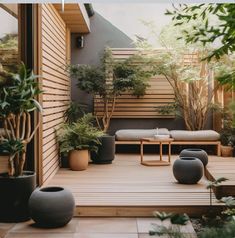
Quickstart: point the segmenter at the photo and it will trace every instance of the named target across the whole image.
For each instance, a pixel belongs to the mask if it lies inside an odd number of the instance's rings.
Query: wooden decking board
[[[86,171],[72,171],[68,169],[60,169],[51,181],[46,185],[53,186],[62,186],[71,190],[75,198],[76,204],[76,211],[75,215],[82,216],[149,216],[154,210],[184,212],[195,215],[200,215],[204,213],[206,209],[209,209],[209,192],[206,188],[208,181],[205,176],[197,185],[188,185],[178,184],[174,178],[172,171],[172,166],[156,167],[149,167],[140,165],[140,155],[131,155],[117,154],[113,164],[105,165],[98,165],[90,164]],[[216,168],[213,163],[220,164],[222,159],[212,155],[209,159],[208,169]],[[213,196],[213,203],[215,210],[221,209],[221,205]],[[156,155],[145,155],[150,159],[156,159]],[[173,156],[172,165],[175,158],[178,156]]]
[[[220,187],[216,188],[215,191],[217,197],[219,198],[225,196],[235,196],[235,158],[214,158],[213,162],[208,165],[205,174],[208,179],[213,181],[221,177],[224,177],[228,179],[228,181],[223,182]]]

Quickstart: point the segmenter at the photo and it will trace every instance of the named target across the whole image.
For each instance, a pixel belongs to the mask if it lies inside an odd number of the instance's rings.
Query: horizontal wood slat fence
[[[146,95],[139,97],[133,96],[130,92],[126,92],[117,98],[115,110],[113,114],[113,118],[173,118],[176,116],[172,114],[166,115],[161,114],[157,108],[166,106],[170,104],[175,102],[174,90],[164,76],[160,75],[156,75],[149,80],[149,86],[146,91]],[[119,49],[113,48],[112,53],[115,60],[120,61],[124,60],[138,53],[138,49]],[[98,95],[94,99],[94,111],[97,116],[101,116],[103,113],[103,105],[102,101]],[[198,64],[198,58],[197,54],[187,54],[184,58],[184,64]],[[155,54],[161,50],[157,50],[156,49]]]

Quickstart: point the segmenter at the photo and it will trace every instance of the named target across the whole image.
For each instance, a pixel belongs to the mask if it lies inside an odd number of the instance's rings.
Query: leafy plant
[[[181,4],[177,7],[174,6],[173,11],[167,11],[165,15],[171,15],[173,20],[176,21],[174,25],[181,25],[187,24],[194,21],[197,19],[201,22],[200,26],[196,25],[192,25],[192,27],[182,32],[183,36],[188,43],[194,43],[199,41],[206,45],[206,44],[215,42],[217,40],[223,44],[214,49],[212,53],[207,56],[207,59],[210,59],[214,57],[219,58],[225,54],[235,51],[235,28],[233,20],[231,20],[235,18],[235,8],[234,4],[225,3],[223,4],[218,4],[205,4],[191,5]]]
[[[123,93],[127,91],[131,91],[133,95],[138,97],[144,95],[145,91],[148,86],[148,80],[151,76],[151,72],[147,68],[147,63],[144,58],[144,57],[140,55],[136,55],[125,60],[121,62],[114,60],[110,49],[106,49],[103,56],[101,57],[101,61],[100,66],[82,65],[72,65],[68,66],[68,70],[71,76],[76,78],[78,82],[77,84],[78,88],[90,94],[94,95],[97,102],[102,102],[103,112],[99,115],[97,114],[95,115],[97,123],[101,129],[105,132],[108,130],[112,116],[115,110],[116,98]],[[140,64],[136,62],[142,62]]]
[[[212,207],[212,193],[214,188],[215,190],[215,188],[220,186],[221,184],[222,183],[228,180],[228,179],[224,177],[221,177],[213,181],[211,181],[209,182],[206,188],[209,189],[210,197],[210,207]]]
[[[182,27],[186,25],[192,25],[185,30],[185,26],[181,32],[182,36],[179,38],[184,38],[187,43],[191,44],[200,42],[205,46],[214,43],[214,49],[207,54],[203,59],[209,61],[214,58],[218,60],[234,53],[235,51],[235,27],[233,19],[235,18],[235,5],[228,3],[218,4],[215,3],[211,4],[205,4],[191,5],[181,4],[177,7],[174,6],[174,10],[165,12],[167,15],[171,15],[175,26],[179,26]],[[223,85],[229,86],[230,89],[234,89],[235,85],[235,69],[234,60],[231,61],[230,65],[217,78],[218,82]]]
[[[84,105],[79,104],[74,102],[71,102],[68,108],[65,112],[64,114],[65,122],[70,124],[77,121],[80,118],[85,114],[85,109]]]
[[[198,237],[201,238],[223,238],[221,237],[228,238],[234,238],[235,232],[235,222],[233,221],[226,223],[224,226],[220,227],[213,227],[204,229],[203,231],[199,233]]]
[[[64,152],[68,152],[72,150],[78,150],[87,149],[91,151],[97,151],[98,147],[96,146],[100,143],[98,138],[103,135],[103,132],[99,130],[95,127],[93,126],[92,122],[94,118],[93,118],[92,114],[86,114],[81,118],[76,121],[78,122],[74,122],[70,124],[69,123],[65,123],[61,126],[57,132],[57,136],[60,148],[60,152],[62,153]]]
[[[180,232],[180,226],[188,224],[189,218],[186,214],[179,214],[160,212],[156,211],[155,213],[154,211],[154,216],[159,220],[161,221],[161,225],[153,224],[152,223],[153,229],[149,231],[149,235],[153,236],[156,235],[160,236],[164,235],[164,237],[175,238],[183,238],[186,236]],[[169,227],[163,225],[163,221],[169,219],[171,223]]]
[[[27,144],[31,141],[35,133],[39,126],[40,120],[34,129],[30,128],[32,127],[31,112],[37,110],[41,111],[42,109],[35,97],[41,93],[38,83],[35,79],[39,76],[34,75],[32,71],[27,70],[24,64],[22,63],[17,74],[11,74],[11,84],[0,87],[0,121],[2,122],[5,132],[5,136],[7,141],[1,138],[0,143],[0,147],[6,148],[7,146],[10,154],[11,161],[9,168],[9,176],[19,176],[23,174],[24,164],[25,164]],[[16,151],[16,148],[21,149]]]

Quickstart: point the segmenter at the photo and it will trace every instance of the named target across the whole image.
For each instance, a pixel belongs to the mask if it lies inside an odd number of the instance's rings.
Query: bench
[[[219,139],[219,134],[216,132],[211,130],[199,131],[171,130],[173,131],[169,131],[169,136],[173,138],[175,140],[170,144],[175,145],[212,145],[216,146],[216,152],[217,156],[221,156],[221,148],[220,150],[221,143]],[[144,137],[149,137],[153,137],[154,129],[146,130],[146,136],[144,134],[143,136],[144,130],[138,130],[132,129],[134,130],[120,130],[116,132],[116,139],[115,144],[118,145],[140,145],[140,139]],[[163,134],[167,134],[167,129],[161,130],[157,130]],[[127,139],[125,141],[125,133],[129,133],[126,136]],[[202,140],[204,136],[205,140]],[[157,143],[152,143],[155,144]]]

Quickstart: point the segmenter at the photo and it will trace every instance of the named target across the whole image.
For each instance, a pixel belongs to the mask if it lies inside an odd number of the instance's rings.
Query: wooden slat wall
[[[174,103],[175,99],[173,90],[171,86],[167,80],[162,75],[152,77],[149,82],[150,87],[148,87],[146,91],[146,95],[138,98],[136,96],[132,96],[129,92],[124,93],[123,95],[119,96],[116,102],[115,112],[114,110],[113,118],[171,118],[175,115],[162,115],[157,111],[156,107],[161,106],[167,105],[170,103]],[[119,60],[123,60],[139,52],[135,49],[112,49],[114,59]],[[94,105],[95,111],[98,116],[102,114],[103,109],[103,105],[100,100],[98,96],[95,98]]]
[[[42,101],[44,112],[43,110],[42,135],[43,139],[42,160],[42,183],[46,183],[50,177],[51,177],[55,174],[59,167],[59,163],[58,148],[56,138],[55,129],[58,128],[63,121],[63,115],[70,102],[70,80],[64,70],[64,66],[68,61],[70,56],[68,55],[70,44],[66,41],[70,41],[69,32],[64,22],[52,4],[42,4],[41,10],[42,24],[41,28],[42,60],[42,68],[41,70],[43,78],[42,83],[43,97]]]

